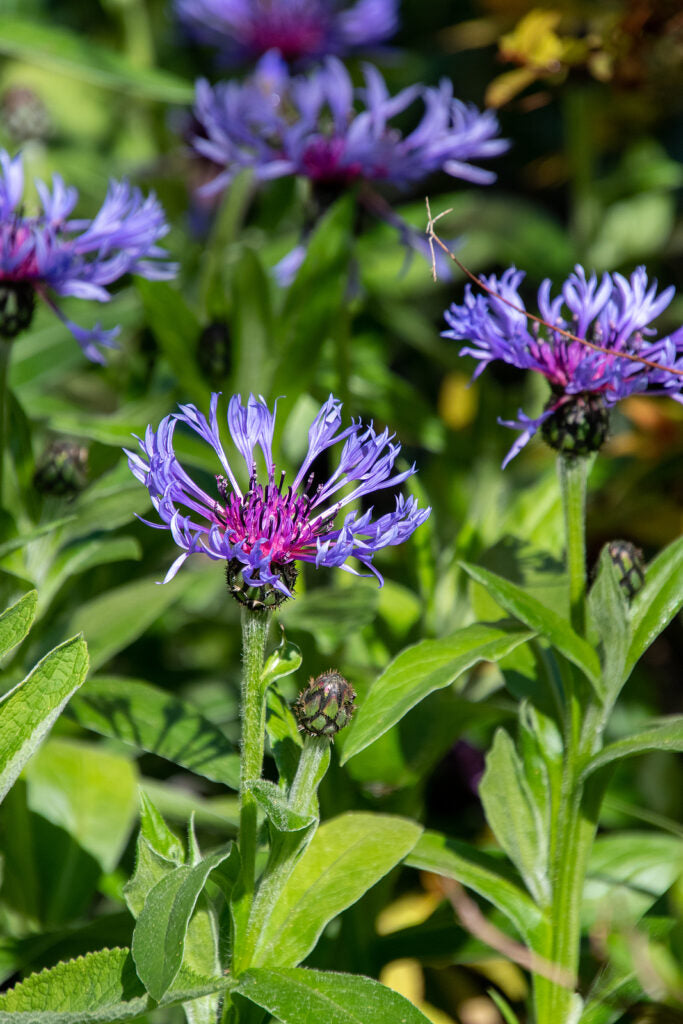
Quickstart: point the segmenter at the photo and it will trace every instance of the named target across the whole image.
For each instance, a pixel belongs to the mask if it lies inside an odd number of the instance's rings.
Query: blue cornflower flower
[[[164,260],[166,252],[155,243],[168,232],[163,210],[153,194],[146,198],[126,182],[111,181],[102,207],[93,219],[69,219],[78,198],[77,189],[66,186],[58,173],[53,176],[52,191],[41,181],[34,182],[43,211],[35,217],[24,216],[22,205],[24,174],[21,154],[11,158],[6,151],[0,150],[0,334],[12,338],[30,323],[36,294],[44,299],[72,333],[89,359],[99,362],[105,361],[97,346],[112,347],[119,328],[104,331],[99,325],[87,330],[68,320],[54,300],[53,294],[107,302],[111,297],[106,287],[127,273],[135,273],[150,279],[166,279],[176,274],[176,266]]]
[[[586,454],[580,447],[587,442],[587,450],[596,450],[606,435],[609,409],[622,399],[637,392],[667,395],[683,403],[683,327],[661,339],[650,325],[670,303],[675,292],[672,286],[657,294],[657,281],[649,285],[645,267],[638,267],[628,279],[618,273],[604,273],[600,282],[594,272],[589,278],[578,264],[555,297],[551,297],[552,281],[545,279],[538,290],[538,314],[542,320],[601,348],[597,350],[581,340],[573,340],[528,319],[518,290],[525,273],[509,267],[501,277],[481,278],[485,285],[498,295],[474,293],[468,284],[463,305],[453,304],[444,316],[450,328],[442,336],[469,342],[459,353],[479,360],[475,378],[494,360],[541,373],[550,383],[551,395],[540,417],[530,418],[520,410],[518,421],[500,422],[522,432],[503,462],[504,467],[541,427],[545,438],[552,446],[571,454]],[[592,435],[575,438],[577,428]],[[645,361],[624,358],[624,353]]]
[[[347,69],[333,56],[308,75],[293,76],[279,54],[272,51],[261,58],[253,75],[244,82],[231,80],[212,87],[204,79],[197,82],[195,116],[200,129],[192,141],[197,152],[221,169],[214,180],[200,190],[207,196],[222,190],[242,168],[249,168],[259,182],[296,174],[308,178],[319,191],[328,194],[357,184],[362,186],[359,197],[366,207],[399,229],[403,243],[427,251],[426,239],[412,230],[371,190],[373,185],[411,186],[437,171],[479,184],[488,184],[495,180],[495,173],[475,166],[474,161],[496,156],[508,149],[508,142],[498,137],[499,126],[495,114],[461,102],[453,96],[452,83],[444,78],[438,88],[412,85],[391,96],[380,72],[373,65],[364,65],[365,88],[354,89]],[[425,108],[417,127],[405,135],[391,121],[419,99]]]
[[[227,562],[228,579],[236,596],[243,594],[245,586],[258,588],[273,601],[280,595],[290,597],[298,560],[317,566],[335,566],[359,575],[347,562],[352,556],[384,582],[371,562],[376,551],[402,542],[430,515],[430,509],[420,509],[413,497],[397,496],[395,510],[372,520],[372,509],[360,515],[356,510],[348,512],[339,524],[334,525],[342,508],[380,489],[397,486],[415,472],[415,466],[400,472],[392,471],[401,448],[386,428],[381,434],[357,421],[341,430],[341,403],[330,395],[308,430],[308,452],[289,486],[284,471],[277,481],[272,449],[275,416],[263,399],[252,396],[244,406],[239,395],[231,397],[226,418],[231,438],[247,467],[248,487],[242,488],[220,441],[217,413],[218,393],[211,396],[209,420],[193,405],[180,405],[180,412],[165,417],[155,432],[150,425],[139,444],[142,455],[127,451],[131,472],[147,487],[162,524],[148,524],[169,531],[182,551],[163,580],[169,582],[190,554],[199,553]],[[183,468],[174,451],[174,429],[179,422],[186,425],[214,449],[222,472],[216,476],[216,496],[208,495]],[[313,464],[322,453],[343,442],[337,467],[326,482],[317,482]],[[258,481],[254,451],[259,448],[265,463],[265,484]]]
[[[199,42],[220,48],[222,55],[231,61],[247,61],[257,59],[272,48],[278,50],[286,61],[316,60],[329,55],[344,55],[382,42],[394,34],[398,25],[397,0],[359,0],[350,6],[343,6],[333,0],[175,0],[175,7],[180,18]]]

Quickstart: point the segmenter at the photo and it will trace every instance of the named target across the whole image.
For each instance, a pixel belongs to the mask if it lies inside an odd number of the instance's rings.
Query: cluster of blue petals
[[[263,399],[251,396],[244,406],[239,395],[231,397],[226,421],[233,444],[246,465],[247,486],[242,486],[220,440],[217,416],[218,394],[212,394],[209,419],[193,405],[180,405],[180,411],[164,418],[156,431],[150,426],[139,443],[141,454],[127,451],[131,472],[147,487],[162,524],[149,524],[169,531],[182,551],[167,573],[164,583],[170,581],[190,554],[202,553],[215,560],[237,560],[247,586],[270,585],[287,596],[290,592],[282,577],[282,567],[300,560],[319,566],[335,566],[359,575],[347,562],[352,556],[383,581],[371,561],[376,552],[386,546],[400,544],[430,515],[430,509],[420,509],[413,497],[398,496],[394,511],[373,519],[371,509],[361,515],[354,508],[337,524],[341,509],[379,490],[399,485],[415,472],[415,468],[393,472],[401,447],[386,430],[378,434],[371,425],[365,426],[359,421],[341,428],[341,403],[330,395],[309,429],[307,454],[290,485],[284,473],[277,477],[272,452],[275,417]],[[207,494],[184,469],[174,452],[174,432],[178,423],[186,425],[214,450],[217,457],[216,495]],[[342,445],[337,466],[325,482],[317,482],[312,467],[319,456],[336,445]],[[265,482],[258,483],[255,449],[259,449],[264,462]]]
[[[523,448],[545,420],[576,394],[598,393],[608,408],[631,394],[645,391],[667,395],[683,403],[683,328],[660,339],[651,324],[671,302],[675,291],[672,286],[657,294],[657,281],[649,284],[645,268],[639,266],[628,279],[618,273],[587,276],[582,266],[577,266],[553,299],[551,280],[545,279],[538,290],[538,314],[544,321],[601,347],[605,352],[596,351],[579,340],[571,340],[528,319],[518,290],[525,274],[511,267],[500,277],[482,277],[483,283],[500,297],[474,292],[468,284],[463,305],[453,304],[444,315],[450,329],[442,333],[445,337],[468,341],[459,353],[479,360],[475,378],[494,360],[541,373],[549,382],[553,397],[540,417],[530,418],[520,410],[518,420],[501,423],[522,431],[504,461],[504,466]],[[658,367],[623,357],[623,353],[639,356]]]
[[[165,260],[166,252],[156,244],[168,231],[163,210],[153,194],[146,198],[126,182],[111,181],[102,207],[93,219],[69,219],[78,199],[77,189],[66,187],[60,175],[54,174],[51,191],[41,180],[34,183],[43,209],[36,217],[23,216],[24,171],[21,154],[12,158],[4,151],[0,151],[0,282],[27,283],[45,300],[70,330],[90,360],[104,362],[100,347],[112,347],[119,328],[104,331],[99,325],[87,330],[67,319],[55,302],[54,295],[107,302],[111,297],[106,288],[128,272],[152,279],[167,279],[176,273],[175,265]]]
[[[493,111],[483,112],[454,98],[451,81],[443,79],[439,87],[410,86],[391,96],[380,72],[373,65],[363,65],[365,86],[356,90],[344,65],[334,57],[328,57],[323,65],[307,75],[291,75],[286,63],[274,50],[260,60],[254,72],[244,83],[232,80],[211,87],[205,79],[197,82],[195,114],[202,131],[192,140],[196,151],[222,169],[204,191],[210,193],[222,190],[242,168],[250,168],[258,180],[265,181],[289,175],[302,175],[316,182],[348,185],[358,181],[405,186],[419,182],[437,170],[481,185],[493,182],[496,174],[473,165],[474,161],[496,156],[508,149],[508,142],[498,137],[499,125]],[[390,122],[418,99],[424,104],[424,113],[414,130],[405,135]]]
[[[198,41],[219,49],[223,57],[232,62],[250,61],[258,58],[271,49],[277,49],[287,61],[316,60],[328,55],[342,56],[383,42],[394,34],[398,26],[397,0],[359,0],[350,6],[337,3],[332,0],[175,0],[176,10],[181,20]]]

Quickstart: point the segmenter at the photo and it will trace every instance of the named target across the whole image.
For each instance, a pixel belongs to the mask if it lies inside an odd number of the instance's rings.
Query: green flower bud
[[[11,340],[30,326],[33,318],[35,306],[35,292],[33,287],[30,283],[19,281],[1,281],[0,286],[0,337]]]
[[[354,703],[356,694],[353,688],[344,677],[334,670],[330,670],[309,681],[308,687],[301,692],[294,708],[300,730],[314,736],[332,737],[350,721],[355,709]]]
[[[87,482],[87,469],[88,451],[87,447],[76,441],[57,440],[52,442],[46,449],[38,463],[33,480],[34,486],[41,494],[61,497],[73,496],[84,488]]]
[[[45,140],[53,133],[53,125],[49,114],[41,98],[32,89],[21,86],[12,86],[4,92],[0,101],[0,116],[3,126],[11,137],[19,143],[34,139]]]
[[[231,338],[227,324],[222,321],[214,321],[207,325],[201,332],[198,340],[197,351],[197,358],[200,369],[209,382],[222,382],[229,375],[232,363]]]
[[[242,572],[245,566],[237,559],[230,559],[226,565],[226,580],[229,592],[239,603],[253,611],[266,611],[277,608],[288,599],[287,595],[278,590],[269,582],[258,586],[246,584]],[[271,562],[271,569],[277,572],[279,577],[284,583],[289,591],[292,592],[298,576],[298,570],[294,562],[280,565]]]
[[[609,555],[618,572],[620,585],[630,600],[642,587],[645,581],[643,556],[642,552],[630,542],[623,540],[613,540],[607,546]]]
[[[569,456],[586,456],[600,449],[607,436],[609,425],[609,412],[600,394],[586,392],[569,397],[558,406],[550,417],[542,423],[541,432],[546,443],[555,450]],[[556,405],[557,399],[552,396],[545,408]]]

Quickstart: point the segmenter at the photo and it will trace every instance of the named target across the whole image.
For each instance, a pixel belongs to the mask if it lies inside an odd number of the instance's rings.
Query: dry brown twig
[[[500,295],[472,272],[455,256],[434,230],[435,223],[452,211],[452,207],[432,217],[429,198],[425,197],[428,219],[426,232],[430,249],[433,281],[437,281],[436,257],[434,247],[435,243],[449,257],[464,274],[482,290],[522,315],[569,340],[579,342],[595,351],[617,358],[621,358],[647,366],[653,369],[660,370],[679,376],[683,376],[683,370],[666,366],[631,353],[619,352],[598,345],[550,323]]]
[[[572,972],[536,954],[522,944],[512,939],[487,920],[475,902],[466,894],[464,889],[457,881],[439,876],[439,887],[449,901],[464,927],[475,937],[523,968],[570,990],[575,989],[577,980]]]

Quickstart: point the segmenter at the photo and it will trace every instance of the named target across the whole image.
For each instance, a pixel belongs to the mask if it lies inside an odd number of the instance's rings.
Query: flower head
[[[217,413],[218,394],[212,394],[209,420],[193,405],[180,406],[180,412],[167,416],[156,431],[148,426],[144,439],[139,439],[141,454],[127,452],[132,473],[146,485],[162,523],[155,526],[169,530],[182,552],[167,573],[164,583],[172,579],[190,554],[199,553],[227,562],[228,581],[237,597],[236,587],[260,588],[263,597],[290,596],[298,560],[317,566],[336,566],[358,575],[347,562],[352,556],[382,579],[372,564],[373,555],[383,547],[403,543],[428,516],[430,509],[419,509],[414,498],[397,497],[395,509],[373,520],[372,509],[362,514],[353,509],[338,523],[339,512],[351,503],[384,488],[396,486],[415,472],[415,468],[393,472],[401,447],[386,430],[379,434],[359,421],[341,429],[341,403],[330,395],[308,430],[308,452],[290,484],[284,472],[276,474],[272,451],[275,417],[262,398],[251,396],[245,406],[238,394],[229,401],[227,423],[232,442],[246,465],[247,486],[241,486],[220,440]],[[209,494],[190,477],[175,455],[173,440],[178,422],[190,428],[213,449],[218,459],[215,495]],[[341,444],[338,465],[326,482],[317,482],[313,464],[321,454]],[[256,450],[265,465],[261,483],[258,478]]]
[[[0,333],[11,338],[30,324],[36,294],[44,299],[69,329],[91,360],[103,362],[98,346],[111,347],[119,328],[104,330],[97,325],[91,329],[85,329],[68,320],[56,304],[53,295],[66,296],[105,302],[112,298],[106,288],[126,273],[135,273],[150,279],[165,279],[175,275],[176,267],[164,260],[166,253],[155,243],[168,232],[161,206],[153,195],[144,198],[138,189],[125,182],[112,181],[102,207],[93,219],[69,219],[78,198],[76,188],[66,186],[59,175],[54,175],[51,191],[41,180],[35,183],[42,209],[38,216],[24,216],[22,205],[24,178],[21,154],[13,158],[0,149]]]
[[[394,34],[398,25],[397,0],[359,0],[352,4],[341,5],[333,0],[175,0],[175,6],[180,18],[199,42],[218,47],[229,61],[252,60],[258,58],[271,49],[277,49],[286,61],[319,59],[329,55],[342,55],[380,43]]]
[[[498,137],[498,122],[492,111],[481,112],[453,97],[451,81],[443,80],[438,88],[412,85],[391,96],[379,71],[373,65],[364,65],[365,88],[354,89],[347,69],[333,56],[308,75],[292,76],[280,55],[272,51],[262,58],[252,76],[243,83],[230,80],[212,87],[203,79],[197,83],[195,115],[205,134],[194,138],[196,151],[224,169],[209,187],[213,192],[224,188],[240,169],[249,166],[260,181],[291,175],[302,175],[318,183],[345,185],[360,181],[406,186],[420,181],[437,170],[478,183],[491,183],[496,175],[472,165],[472,161],[496,156],[507,149],[508,142]],[[422,118],[413,131],[405,135],[390,122],[419,98],[425,107]]]
[[[492,111],[481,112],[453,97],[452,84],[444,79],[436,89],[415,84],[391,96],[380,72],[373,65],[364,65],[364,88],[354,89],[347,69],[333,56],[309,74],[292,76],[279,54],[271,51],[260,60],[253,75],[244,82],[228,81],[212,87],[204,80],[197,82],[195,116],[199,129],[193,140],[194,149],[218,168],[217,176],[200,191],[207,196],[223,190],[240,170],[249,167],[258,181],[296,175],[310,179],[316,196],[328,196],[355,185],[361,185],[360,202],[398,229],[404,244],[426,251],[426,238],[409,227],[371,190],[375,186],[389,185],[403,188],[420,182],[436,171],[483,185],[493,181],[496,175],[475,165],[475,161],[494,157],[507,149],[509,143],[498,136],[498,122]],[[393,119],[419,100],[424,109],[416,128],[405,134],[393,124]],[[282,279],[292,275],[306,250],[299,245],[279,268]]]
[[[505,271],[499,280],[494,276],[481,279],[496,295],[474,294],[468,284],[463,305],[453,304],[445,314],[449,328],[443,336],[469,342],[459,353],[479,360],[475,378],[495,359],[543,374],[551,387],[551,396],[541,415],[533,420],[520,410],[519,420],[504,424],[523,431],[504,460],[505,466],[542,426],[547,441],[564,434],[584,409],[599,417],[620,400],[636,392],[662,393],[683,402],[683,328],[661,339],[650,325],[670,303],[675,289],[671,286],[657,295],[657,282],[649,284],[644,266],[637,268],[628,280],[619,273],[587,276],[583,268],[578,265],[553,299],[551,280],[545,279],[538,290],[538,312],[544,321],[600,347],[601,351],[528,320],[518,289],[525,275],[513,267]],[[596,420],[592,425],[578,424],[584,431],[593,432],[597,448],[606,431]],[[640,356],[646,363],[627,357]],[[584,454],[575,448],[573,454]]]

